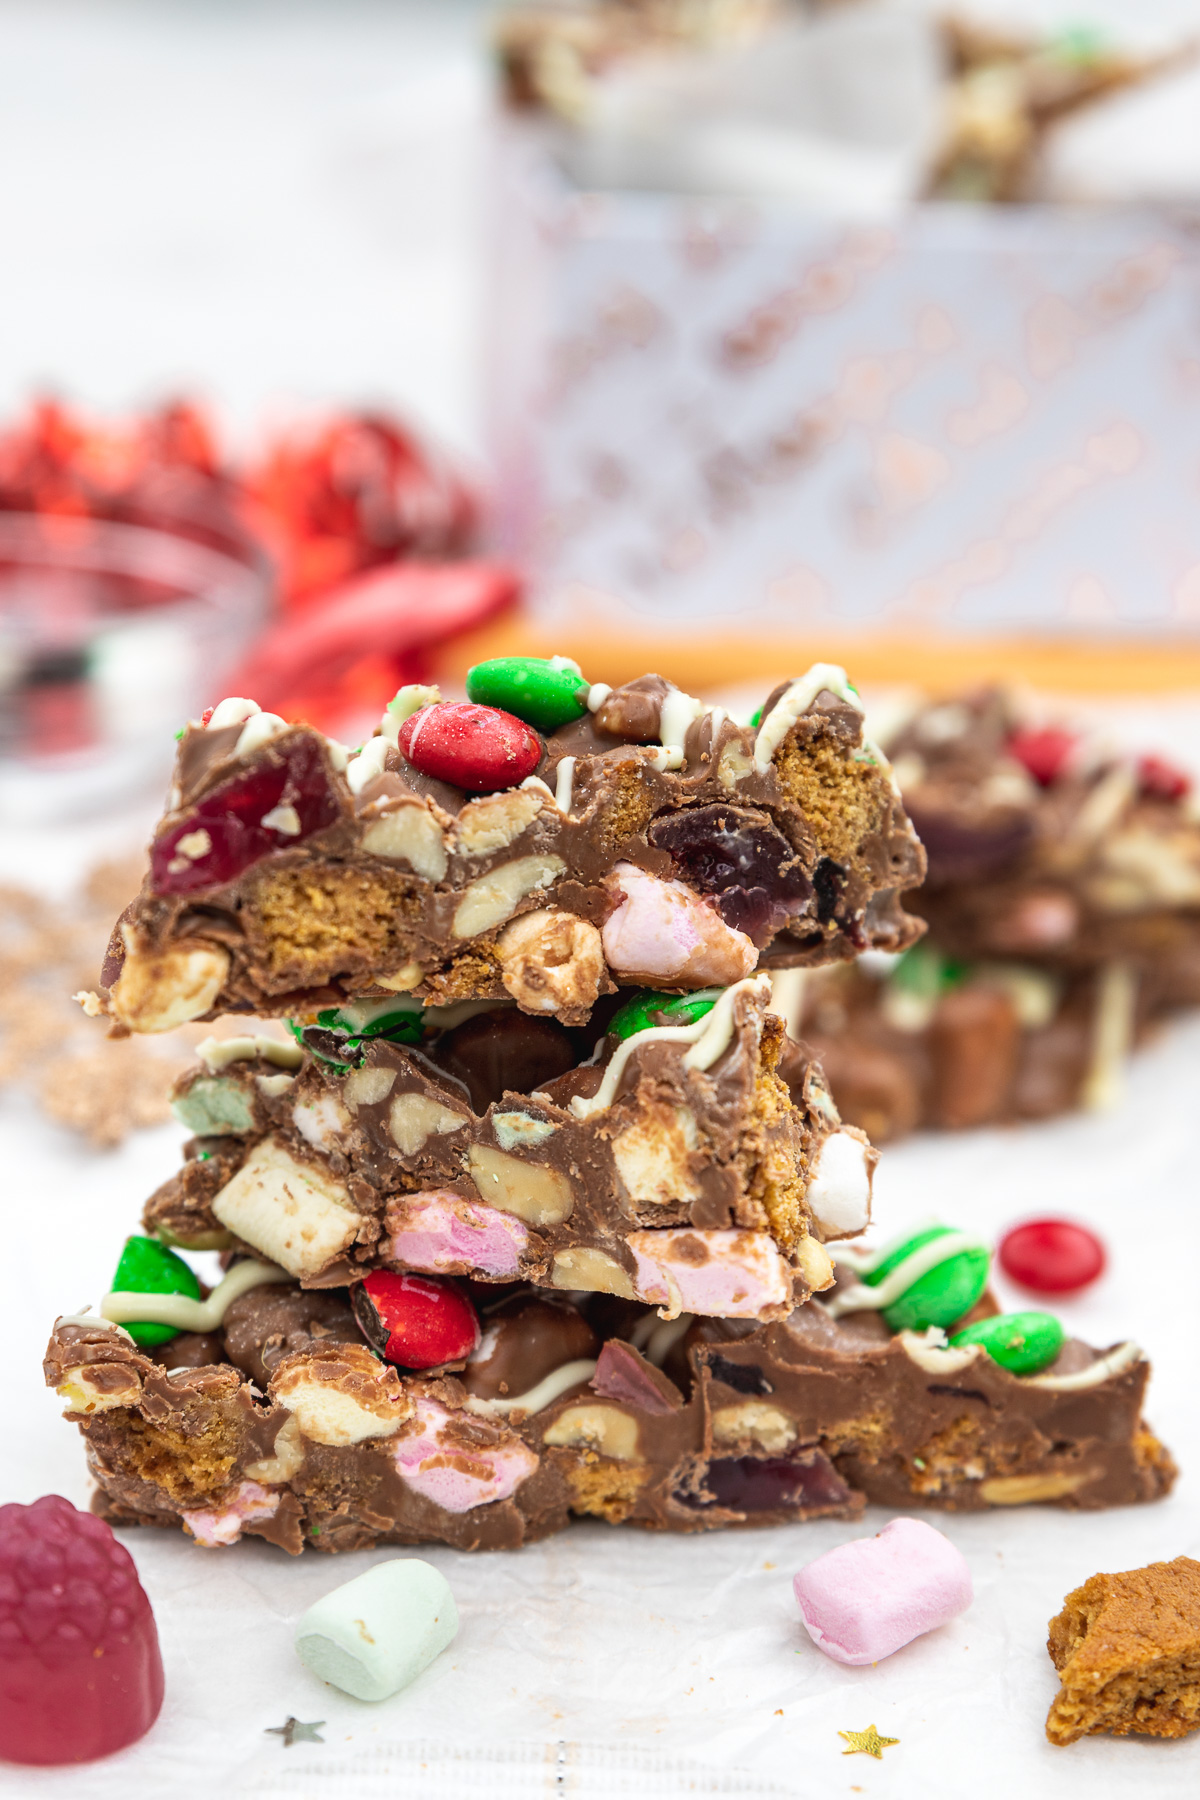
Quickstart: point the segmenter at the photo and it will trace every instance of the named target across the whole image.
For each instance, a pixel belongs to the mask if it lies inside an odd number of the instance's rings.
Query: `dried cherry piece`
[[[427,1369],[466,1360],[476,1348],[480,1336],[478,1316],[466,1295],[451,1281],[420,1275],[375,1269],[352,1293],[353,1314],[368,1343],[390,1362],[407,1369]]]
[[[1192,781],[1188,774],[1162,757],[1149,753],[1140,758],[1137,767],[1140,796],[1170,802],[1176,802],[1186,797],[1191,791]]]
[[[714,1354],[704,1357],[712,1379],[740,1393],[753,1396],[766,1396],[774,1391],[772,1384],[767,1380],[761,1368],[755,1364],[735,1362],[727,1358]]]
[[[803,1458],[760,1458],[750,1457],[715,1459],[708,1464],[704,1480],[712,1499],[678,1492],[674,1498],[695,1509],[713,1505],[745,1513],[750,1513],[845,1506],[853,1494],[824,1453],[814,1450]]]
[[[298,734],[281,746],[271,745],[269,754],[208,792],[185,818],[160,836],[151,847],[151,873],[154,890],[161,894],[193,892],[232,881],[252,864],[275,851],[286,848],[337,822],[342,807],[330,782],[325,757],[316,739],[307,734]],[[293,816],[278,820],[275,827],[263,823],[265,817],[285,807]],[[296,829],[279,829],[285,824]]]
[[[510,1008],[501,1008],[478,1014],[446,1033],[426,1055],[439,1067],[465,1084],[474,1110],[481,1115],[507,1091],[527,1095],[574,1068],[579,1058],[568,1030],[554,1019],[525,1014]]]
[[[152,1726],[163,1701],[164,1677],[154,1616],[130,1555],[103,1520],[79,1511],[61,1496],[48,1495],[29,1505],[10,1504],[0,1507],[0,1759],[22,1764],[51,1765],[90,1762],[134,1743]]]
[[[651,844],[670,853],[679,875],[701,894],[715,896],[721,916],[728,925],[746,933],[760,949],[790,920],[807,910],[813,887],[796,852],[765,814],[734,807],[713,805],[679,812],[654,821],[648,834]]]

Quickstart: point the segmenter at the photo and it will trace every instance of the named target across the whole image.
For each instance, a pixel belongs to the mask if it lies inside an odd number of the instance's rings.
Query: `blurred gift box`
[[[1200,97],[1190,47],[1176,30],[1126,46],[1084,29],[1042,38],[937,22],[903,6],[845,5],[806,19],[779,8],[615,4],[520,8],[499,27],[507,107],[496,128],[491,414],[500,548],[530,575],[525,623],[489,635],[486,648],[569,649],[614,680],[660,663],[698,687],[828,655],[865,675],[944,685],[1013,668],[1060,689],[1200,685],[1200,132],[1178,134],[1175,161],[1143,126],[1140,195],[1128,155],[1111,204],[1066,204],[1085,189],[1071,133],[1097,133],[1107,111],[1128,140],[1127,115]],[[1099,153],[1089,200],[1102,202]]]

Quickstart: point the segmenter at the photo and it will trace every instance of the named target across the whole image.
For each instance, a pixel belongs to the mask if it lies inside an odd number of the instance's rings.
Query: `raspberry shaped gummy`
[[[102,1520],[78,1510],[62,1497],[50,1494],[32,1503],[0,1505],[0,1759],[22,1764],[49,1765],[90,1762],[134,1743],[151,1727],[163,1703],[164,1677],[154,1617],[131,1557]]]

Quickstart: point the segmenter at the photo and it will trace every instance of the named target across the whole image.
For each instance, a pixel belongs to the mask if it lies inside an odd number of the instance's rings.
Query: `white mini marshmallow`
[[[830,1233],[854,1234],[865,1229],[871,1220],[872,1164],[869,1146],[848,1131],[840,1130],[828,1137],[819,1150],[807,1195],[809,1207],[821,1226]]]
[[[385,1561],[327,1594],[307,1611],[298,1626],[294,1645],[303,1664],[320,1679],[363,1701],[381,1701],[407,1687],[455,1639],[459,1623],[456,1605],[446,1578],[430,1564],[417,1558],[398,1558]]]

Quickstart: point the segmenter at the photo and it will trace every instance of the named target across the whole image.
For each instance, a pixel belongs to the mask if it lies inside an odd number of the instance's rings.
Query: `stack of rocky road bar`
[[[904,694],[876,723],[929,861],[924,885],[908,902],[928,923],[928,934],[902,957],[825,969],[795,994],[789,1022],[816,1048],[841,1111],[880,1143],[922,1124],[950,1128],[1049,1116],[1080,1106],[1101,1109],[1119,1096],[1127,1054],[1164,1016],[1200,1001],[1200,813],[1188,774],[1160,756],[1120,754],[1097,735],[1038,714],[1024,697],[993,688],[935,702]]]
[[[575,1513],[681,1531],[855,1514],[868,1501],[964,1508],[1041,1501],[1088,1507],[1159,1497],[1174,1466],[1140,1418],[1148,1366],[1134,1343],[1093,1351],[1044,1314],[999,1315],[988,1293],[989,1249],[970,1234],[933,1224],[872,1254],[851,1243],[869,1225],[873,1152],[861,1131],[842,1125],[818,1066],[772,1008],[772,982],[870,949],[902,952],[922,929],[900,903],[925,866],[886,757],[864,737],[860,702],[840,669],[823,665],[778,686],[748,723],[650,676],[615,689],[587,682],[566,658],[480,664],[461,704],[419,687],[400,691],[359,751],[231,699],[182,732],[176,780],[142,892],[118,924],[98,991],[81,998],[121,1031],[154,1032],[224,1014],[250,1015],[261,1034],[207,1039],[176,1092],[176,1112],[192,1133],[180,1171],[151,1197],[99,1310],[57,1321],[45,1367],[86,1438],[101,1509],[115,1522],[181,1526],[209,1547],[252,1533],[294,1551],[395,1543],[509,1548],[562,1528]],[[209,1293],[185,1253],[217,1250],[225,1273]]]

